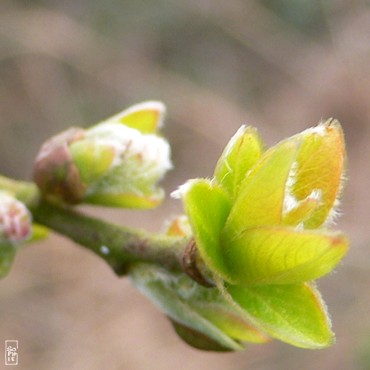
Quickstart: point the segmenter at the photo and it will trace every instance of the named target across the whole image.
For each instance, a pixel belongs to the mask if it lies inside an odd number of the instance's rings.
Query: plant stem
[[[132,263],[139,262],[146,262],[158,264],[171,271],[179,271],[183,270],[182,262],[184,253],[189,242],[189,238],[150,234],[144,231],[113,224],[93,217],[88,216],[69,208],[50,203],[42,199],[37,206],[31,209],[35,221],[55,231],[68,237],[77,243],[94,252],[108,263],[118,275],[125,274],[128,268]]]
[[[190,238],[151,234],[142,230],[134,229],[110,223],[100,219],[88,216],[69,207],[60,205],[41,198],[38,190],[34,183],[18,181],[0,175],[0,189],[11,193],[28,207],[32,213],[34,221],[51,229],[71,239],[85,248],[90,250],[106,261],[118,275],[125,274],[130,265],[137,262],[146,262],[158,264],[171,271],[184,271],[188,273],[184,258]]]

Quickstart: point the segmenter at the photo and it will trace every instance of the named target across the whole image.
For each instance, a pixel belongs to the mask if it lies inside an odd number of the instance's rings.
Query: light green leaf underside
[[[226,285],[226,290],[247,316],[253,323],[273,337],[298,347],[314,349],[324,348],[330,345],[334,342],[334,335],[331,330],[331,324],[324,304],[318,291],[311,285],[306,283],[291,285],[269,285],[249,287]]]
[[[228,195],[221,187],[214,182],[204,179],[199,179],[190,181],[183,197],[184,207],[193,231],[194,236],[200,255],[210,269],[225,279],[229,281],[229,275],[226,269],[220,245],[220,234],[230,210],[230,200]]]
[[[196,308],[196,298],[191,297],[195,290],[200,289],[200,299],[208,299],[203,295],[210,293],[201,291],[209,289],[200,286],[185,275],[174,275],[169,273],[157,266],[144,264],[138,264],[130,272],[130,277],[135,286],[146,296],[152,300],[161,310],[173,320],[187,327],[202,333],[215,341],[224,347],[233,350],[242,350],[244,347],[201,314]],[[215,287],[212,292],[210,299],[213,300]]]
[[[223,246],[224,258],[232,274],[232,278],[240,283],[251,285],[262,284],[287,284],[312,280],[319,278],[332,270],[344,256],[348,248],[348,241],[343,235],[317,232],[313,231],[298,231],[294,229],[276,226],[267,226],[248,230],[230,239],[226,239]]]

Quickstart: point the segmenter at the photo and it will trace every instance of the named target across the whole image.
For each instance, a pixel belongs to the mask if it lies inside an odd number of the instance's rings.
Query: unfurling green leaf
[[[341,190],[346,155],[342,130],[338,122],[334,120],[328,121],[285,140],[263,152],[261,141],[254,128],[242,127],[230,141],[217,163],[213,180],[200,179],[189,181],[184,191],[180,192],[200,255],[211,275],[222,293],[226,287],[231,302],[242,310],[255,325],[272,336],[297,346],[308,348],[321,348],[331,344],[333,337],[325,308],[316,289],[308,282],[320,278],[333,270],[348,251],[348,240],[341,234],[322,228],[333,218]]]
[[[162,126],[165,113],[166,109],[164,104],[158,101],[148,101],[134,105],[114,116],[109,118],[101,123],[120,123],[126,126],[137,130],[144,134],[152,134],[157,132]]]
[[[229,142],[221,156],[216,166],[214,175],[216,180],[229,192],[230,196],[235,197],[238,193],[242,181],[243,181],[247,174],[260,158],[263,151],[263,145],[256,129],[250,126],[242,126]]]
[[[227,285],[226,289],[232,298],[240,307],[248,318],[257,326],[273,337],[298,347],[314,349],[323,348],[332,344],[334,340],[334,335],[331,330],[331,324],[324,304],[318,291],[312,284],[306,283],[291,285],[267,285],[252,287],[246,287],[238,285]]]
[[[306,228],[316,228],[322,225],[327,219],[336,203],[342,185],[345,156],[345,147],[342,129],[338,121],[331,119],[312,129],[307,130],[298,136],[302,136],[302,144],[297,159],[297,170],[295,182],[292,188],[292,192],[297,199],[300,200],[307,198],[312,192],[319,189],[320,193],[320,205],[304,223]]]
[[[266,225],[276,225],[281,223],[286,184],[293,163],[296,157],[297,151],[297,143],[287,142],[273,148],[266,152],[244,180],[240,186],[240,191],[233,205],[225,227],[225,233],[230,235],[230,238],[248,228]]]
[[[293,229],[276,226],[267,226],[247,230],[230,239],[226,239],[222,246],[224,253],[224,259],[228,265],[228,270],[232,274],[232,278],[240,284],[249,285],[274,284],[288,284],[307,281],[316,279],[332,271],[348,250],[348,241],[343,235],[326,233],[317,231],[298,231]]]
[[[212,182],[205,179],[193,180],[183,186],[179,191],[184,200],[185,210],[193,230],[198,249],[201,256],[209,267],[226,279],[229,278],[220,244],[220,235],[230,211],[231,203],[229,196],[216,182]]]

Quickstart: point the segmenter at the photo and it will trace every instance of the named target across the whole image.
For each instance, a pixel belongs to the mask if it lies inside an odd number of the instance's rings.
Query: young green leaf
[[[121,123],[127,126],[135,129],[139,131],[144,134],[149,134],[154,133],[161,127],[166,109],[165,108],[164,104],[158,101],[149,101],[134,105],[112,117],[111,117],[103,122],[110,122]]]
[[[298,347],[314,349],[323,348],[332,344],[334,340],[334,335],[331,330],[331,324],[324,304],[318,291],[310,283],[303,283],[292,285],[269,285],[250,287],[246,287],[238,285],[226,285],[226,289],[235,303],[237,303],[246,315],[253,323],[271,336]]]
[[[319,189],[321,193],[320,205],[304,223],[306,228],[316,228],[322,225],[328,217],[338,197],[341,187],[345,157],[345,151],[343,133],[339,122],[335,120],[330,119],[312,129],[307,130],[296,137],[303,141],[297,157],[297,171],[292,189],[292,193],[298,200],[302,200],[309,196],[311,192]]]
[[[220,235],[226,220],[230,211],[230,198],[220,185],[205,179],[196,179],[187,183],[183,189],[182,196],[185,210],[191,224],[194,236],[200,255],[210,269],[215,272],[227,281],[230,277],[226,268],[220,244]]]
[[[288,141],[280,144],[272,148],[266,152],[241,184],[240,191],[232,207],[225,229],[225,234],[230,240],[244,229],[265,225],[276,225],[281,223],[286,185],[292,165],[296,158],[297,150],[297,143]]]
[[[242,182],[246,175],[260,158],[263,150],[263,145],[256,129],[250,126],[242,126],[231,139],[226,147],[217,163],[214,174],[216,179],[228,192],[233,198],[238,194],[240,183]]]
[[[249,285],[272,284],[288,284],[316,279],[333,270],[348,250],[348,241],[343,235],[316,231],[298,231],[294,229],[275,226],[267,226],[247,230],[237,235],[232,239],[224,239],[222,245],[225,259],[234,280],[238,280],[240,284]]]

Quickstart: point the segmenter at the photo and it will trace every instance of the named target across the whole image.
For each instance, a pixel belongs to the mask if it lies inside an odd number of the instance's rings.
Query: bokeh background
[[[337,272],[319,281],[320,288],[329,306],[337,339],[336,345],[328,349],[315,351],[297,349],[276,341],[263,346],[250,345],[244,353],[222,354],[206,353],[190,348],[179,340],[164,317],[123,278],[119,280],[101,260],[61,236],[54,235],[46,241],[29,246],[17,256],[14,268],[8,277],[0,282],[0,345],[6,339],[18,339],[20,346],[20,370],[87,370],[206,369],[219,370],[322,369],[329,370],[370,369],[370,269],[369,220],[370,198],[370,10],[368,2],[357,0],[318,1],[314,0],[190,0],[186,1],[114,0],[0,0],[0,173],[17,178],[30,179],[33,160],[41,143],[50,136],[73,125],[87,126],[111,115],[134,103],[150,99],[162,100],[168,107],[165,133],[172,144],[175,168],[163,182],[168,194],[188,178],[211,175],[216,161],[224,145],[241,124],[251,124],[257,127],[269,145],[315,124],[323,118],[336,117],[343,123],[348,146],[348,179],[338,226],[349,235],[352,243],[351,250]],[[117,222],[160,232],[167,217],[181,213],[179,201],[169,199],[155,211],[133,212],[85,207],[85,211]]]

